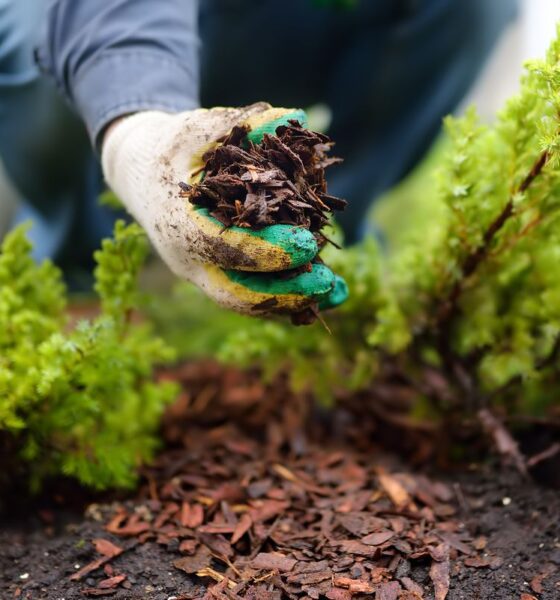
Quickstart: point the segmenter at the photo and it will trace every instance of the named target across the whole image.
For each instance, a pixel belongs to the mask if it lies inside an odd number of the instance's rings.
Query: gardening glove
[[[300,227],[278,224],[257,231],[246,228],[230,227],[226,229],[204,209],[194,206],[180,195],[180,182],[191,183],[204,164],[202,156],[235,126],[245,124],[250,127],[249,138],[258,144],[265,133],[274,133],[277,127],[294,119],[305,125],[305,113],[300,110],[273,108],[264,102],[243,108],[227,108],[199,109],[178,114],[153,111],[140,112],[124,118],[112,126],[106,135],[102,149],[103,172],[108,183],[127,209],[144,228],[161,257],[175,274],[194,283],[221,305],[243,313],[254,314],[299,312],[317,301],[322,309],[337,305],[346,299],[347,289],[342,279],[338,278],[323,264],[313,264],[312,272],[304,272],[291,279],[277,273],[311,262],[319,250],[312,232]]]

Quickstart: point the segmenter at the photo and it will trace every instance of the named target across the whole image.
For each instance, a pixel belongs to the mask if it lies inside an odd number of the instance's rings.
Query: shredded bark
[[[162,424],[166,448],[152,467],[144,471],[146,479],[140,494],[126,499],[110,496],[111,504],[93,504],[85,511],[89,519],[52,537],[53,529],[68,523],[68,513],[55,514],[49,509],[21,509],[21,518],[8,511],[0,542],[0,596],[28,600],[88,597],[253,600],[393,600],[416,600],[488,598],[502,600],[551,600],[558,597],[558,493],[523,482],[515,471],[495,471],[485,457],[482,465],[469,453],[469,476],[453,470],[446,483],[426,476],[383,451],[379,446],[394,441],[402,451],[420,431],[402,422],[400,428],[368,411],[374,393],[342,398],[327,420],[323,412],[314,410],[310,396],[289,393],[286,377],[264,384],[256,369],[244,373],[206,361],[167,368],[159,377],[179,382],[183,388],[176,404],[170,406]],[[435,464],[425,445],[450,446],[440,435],[418,439],[413,462],[417,465]],[[401,382],[384,383],[383,398],[395,412],[410,397]],[[44,525],[28,537],[29,522],[39,518]],[[12,523],[22,523],[12,532]]]
[[[288,126],[279,126],[274,135],[265,134],[261,144],[256,144],[247,140],[248,126],[236,126],[220,145],[204,154],[203,180],[193,185],[181,183],[182,194],[194,205],[207,208],[212,216],[221,222],[225,228],[232,226],[258,229],[275,224],[285,224],[303,227],[316,234],[321,244],[327,240],[319,232],[327,224],[329,214],[345,208],[346,201],[328,194],[324,170],[329,166],[341,162],[339,158],[327,156],[334,143],[327,136],[304,128],[296,121],[290,121]]]

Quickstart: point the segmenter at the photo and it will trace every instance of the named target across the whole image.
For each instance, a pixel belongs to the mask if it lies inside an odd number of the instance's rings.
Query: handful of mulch
[[[181,182],[181,189],[191,203],[208,209],[211,215],[221,222],[225,228],[232,226],[260,229],[273,224],[284,224],[305,227],[315,234],[321,244],[326,240],[319,231],[327,224],[329,213],[346,208],[346,201],[328,194],[325,177],[325,168],[333,164],[340,163],[342,159],[326,156],[334,144],[328,136],[305,129],[294,119],[288,126],[278,126],[275,136],[265,134],[261,144],[255,144],[247,139],[249,128],[245,126],[236,126],[219,146],[204,154],[203,181],[192,186]]]
[[[250,130],[248,126],[237,126],[223,139],[221,145],[203,154],[204,166],[201,170],[204,174],[202,181],[193,185],[180,183],[183,195],[193,204],[208,209],[210,214],[224,225],[224,230],[231,226],[258,229],[275,224],[284,224],[302,227],[310,230],[315,236],[320,248],[329,240],[320,232],[328,222],[328,215],[336,210],[343,210],[348,203],[344,200],[328,194],[324,169],[333,164],[340,163],[343,159],[327,156],[334,144],[328,136],[305,129],[295,120],[276,128],[276,135],[265,134],[261,144],[255,144],[246,138]],[[312,307],[299,315],[294,315],[292,319],[295,324],[307,324],[315,320],[318,308]],[[309,264],[282,275],[293,276],[310,269]]]

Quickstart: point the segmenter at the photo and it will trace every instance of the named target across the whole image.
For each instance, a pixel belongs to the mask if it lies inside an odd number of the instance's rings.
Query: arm
[[[227,230],[180,197],[179,183],[200,166],[201,154],[237,124],[246,123],[255,130],[268,131],[291,118],[305,119],[301,111],[274,109],[264,103],[242,108],[197,109],[197,4],[194,0],[118,0],[56,0],[50,5],[43,41],[39,49],[39,61],[85,121],[93,143],[101,150],[104,177],[129,211],[144,228],[162,258],[174,273],[196,284],[221,305],[248,314],[300,312],[315,302],[323,303],[335,290],[337,280],[329,269],[321,265],[288,280],[276,276],[275,272],[297,267],[312,260],[318,252],[316,240],[309,230],[286,225],[273,225],[256,234],[246,229],[232,228]]]
[[[94,145],[100,146],[100,135],[108,124],[121,115],[146,110],[161,110],[167,112],[178,112],[198,107],[198,0],[188,0],[56,0],[50,3],[37,54],[40,67],[54,79],[58,88],[75,108],[85,122]]]

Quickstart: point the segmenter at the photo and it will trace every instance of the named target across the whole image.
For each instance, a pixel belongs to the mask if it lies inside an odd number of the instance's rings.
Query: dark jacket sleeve
[[[52,76],[60,90],[84,120],[94,145],[102,129],[117,116],[136,111],[155,109],[173,112],[194,108],[198,105],[198,0],[51,0],[37,51],[37,59],[42,70]]]

